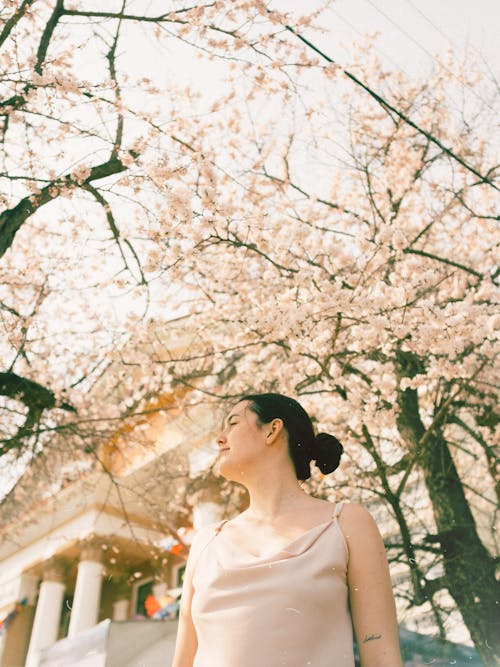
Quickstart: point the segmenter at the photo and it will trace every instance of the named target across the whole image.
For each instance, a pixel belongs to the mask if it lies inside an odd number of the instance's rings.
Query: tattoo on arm
[[[364,640],[363,638],[362,643],[366,643],[370,641],[380,639],[382,635],[378,634],[380,635],[365,635]]]

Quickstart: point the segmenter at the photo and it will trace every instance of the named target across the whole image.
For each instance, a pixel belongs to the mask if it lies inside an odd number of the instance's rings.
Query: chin
[[[228,481],[239,482],[241,483],[241,471],[240,473],[231,466],[229,462],[222,460],[217,461],[213,469],[214,474],[218,476],[222,477]]]
[[[227,475],[228,469],[227,471],[228,466],[225,465],[225,462],[218,459],[215,464],[213,468],[213,472],[216,476],[220,476],[225,478],[228,479]]]

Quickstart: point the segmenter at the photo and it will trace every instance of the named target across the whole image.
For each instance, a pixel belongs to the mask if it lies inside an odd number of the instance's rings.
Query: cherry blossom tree
[[[271,11],[266,2],[223,1],[194,5],[129,10],[127,1],[109,3],[105,11],[86,1],[26,0],[6,3],[0,16],[2,146],[0,235],[1,397],[0,455],[11,462],[20,457],[33,468],[46,448],[66,448],[69,457],[94,456],[122,425],[170,407],[153,401],[157,395],[183,395],[182,403],[234,401],[249,390],[274,390],[296,395],[317,418],[319,429],[333,431],[345,444],[347,459],[335,481],[335,491],[366,503],[383,500],[395,527],[388,541],[390,557],[409,575],[399,591],[411,606],[426,605],[444,637],[448,613],[457,607],[486,665],[499,658],[497,557],[494,527],[496,501],[495,412],[495,357],[500,321],[497,311],[498,174],[490,128],[498,105],[494,84],[454,56],[437,63],[424,82],[382,68],[371,44],[354,52],[348,75],[296,37],[316,23],[321,15],[297,18]],[[198,52],[220,93],[201,94],[172,71],[174,45],[184,53]],[[329,497],[331,481],[314,473],[310,488]],[[375,96],[353,84],[367,81]]]

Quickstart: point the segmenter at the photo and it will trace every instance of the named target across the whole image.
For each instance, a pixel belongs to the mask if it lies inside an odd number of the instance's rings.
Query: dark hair
[[[250,408],[256,415],[261,424],[267,423],[278,417],[283,421],[288,435],[289,452],[295,467],[297,479],[306,481],[310,476],[310,461],[313,460],[322,473],[327,474],[334,471],[338,467],[343,448],[340,442],[332,435],[325,433],[314,434],[314,429],[311,419],[305,410],[295,399],[276,393],[244,395],[241,400],[250,402]]]

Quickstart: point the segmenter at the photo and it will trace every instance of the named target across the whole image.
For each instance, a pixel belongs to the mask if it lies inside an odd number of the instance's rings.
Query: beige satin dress
[[[217,525],[196,562],[193,578],[192,616],[198,639],[198,648],[192,667],[354,667],[352,624],[348,606],[347,569],[348,552],[345,540],[337,520],[343,503],[337,503],[330,520],[312,528],[270,557],[254,557],[226,537],[223,528],[225,521]]]

